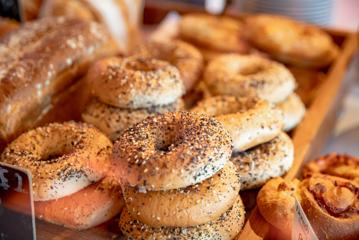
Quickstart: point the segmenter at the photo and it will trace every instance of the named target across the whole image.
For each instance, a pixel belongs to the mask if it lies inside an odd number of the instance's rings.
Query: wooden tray
[[[340,48],[340,53],[336,60],[327,69],[319,70],[308,70],[290,67],[290,69],[295,76],[299,85],[297,91],[306,105],[307,111],[303,120],[295,130],[290,133],[295,147],[295,157],[293,166],[285,176],[286,179],[292,179],[298,177],[302,166],[304,162],[318,155],[321,149],[330,135],[335,124],[338,114],[338,110],[341,106],[343,97],[351,83],[344,77],[352,56],[357,51],[359,34],[349,32],[322,28],[331,35],[336,43]],[[262,218],[256,207],[254,207],[251,212],[247,212],[247,221],[243,230],[236,238],[237,240],[276,239],[282,234],[278,230],[273,227]],[[181,14],[193,12],[203,12],[203,9],[190,7],[189,5],[183,4],[166,3],[161,1],[148,1],[145,11],[144,20],[145,24],[156,24],[171,11],[176,11]],[[235,18],[243,19],[246,15],[238,15],[229,10],[224,13]],[[240,195],[251,195],[247,198],[255,198],[256,192],[250,191]],[[253,200],[248,199],[252,204]]]
[[[340,54],[337,59],[329,68],[319,72],[294,69],[293,71],[299,81],[299,93],[306,103],[308,109],[305,117],[301,124],[291,133],[295,147],[295,159],[294,164],[286,176],[287,179],[291,179],[297,176],[304,161],[317,155],[333,129],[337,115],[337,111],[340,107],[342,98],[345,93],[349,83],[343,78],[348,64],[352,55],[356,51],[357,45],[357,36],[352,33],[325,29],[334,39],[340,47]],[[96,239],[100,240],[105,239],[121,239],[121,235],[116,226],[117,223],[116,219],[97,227],[84,231],[76,231],[37,220],[37,239]],[[204,12],[199,8],[194,8],[187,5],[176,4],[159,1],[148,1],[144,13],[144,24],[158,24],[168,12],[174,10],[180,13],[199,12]],[[246,214],[248,219],[244,228],[236,239],[260,239],[277,234],[261,216],[256,208]],[[256,191],[251,191],[244,193],[254,205],[253,199],[255,199]],[[227,14],[239,18],[243,18],[227,11]]]

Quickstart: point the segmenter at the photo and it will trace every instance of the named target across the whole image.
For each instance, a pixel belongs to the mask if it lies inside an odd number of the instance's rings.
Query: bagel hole
[[[60,158],[65,156],[71,153],[72,151],[70,149],[66,149],[67,148],[63,149],[54,149],[49,151],[48,154],[44,155],[40,160],[41,161],[50,163],[54,163],[58,161]]]
[[[242,75],[246,76],[256,74],[264,70],[264,67],[261,65],[250,65],[252,66],[247,66],[239,70],[239,73]]]
[[[164,153],[170,152],[172,150],[177,146],[179,145],[180,140],[178,139],[174,136],[169,136],[165,139],[159,139],[157,142],[155,147],[157,151]]]

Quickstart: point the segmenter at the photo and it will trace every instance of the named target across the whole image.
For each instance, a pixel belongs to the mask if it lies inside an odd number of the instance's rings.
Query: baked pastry
[[[122,232],[128,239],[142,239],[146,240],[161,239],[171,240],[170,239],[186,240],[190,239],[203,240],[213,239],[230,240],[235,238],[241,230],[244,224],[244,215],[245,213],[243,204],[241,199],[239,196],[233,206],[224,213],[217,219],[208,223],[191,227],[176,227],[172,228],[166,227],[161,227],[155,228],[142,223],[131,216],[127,208],[122,211],[119,225]]]
[[[331,153],[324,156],[320,157],[305,164],[303,168],[303,178],[307,178],[313,175],[320,174],[330,175],[345,178],[354,181],[359,184],[359,158],[352,156],[344,154]]]
[[[65,91],[81,77],[85,74],[90,62],[109,54],[116,52],[116,47],[108,33],[98,24],[63,18],[54,18],[42,20],[27,24],[19,30],[1,40],[0,45],[0,85],[0,142],[7,142],[38,123],[51,106],[53,97]]]
[[[324,175],[321,176],[316,176],[303,180],[301,184],[300,183],[301,204],[319,239],[337,239],[339,240],[358,239],[359,235],[359,185],[353,181],[348,180],[341,178]]]
[[[120,50],[124,53],[126,53],[139,43],[139,26],[142,19],[142,10],[143,0],[134,0],[130,1],[126,0],[109,0],[105,1],[91,0],[44,0],[40,12],[40,17],[55,16],[65,16],[73,18],[78,18],[84,20],[96,21],[102,23],[108,29],[112,36],[116,41]]]
[[[294,90],[296,86],[295,79],[288,69],[283,65],[279,63],[254,55],[225,54],[215,59],[208,64],[204,72],[204,81],[213,95],[229,95],[241,97],[255,96],[274,103],[282,101],[288,97]]]
[[[232,206],[237,199],[240,186],[235,166],[229,161],[223,168],[214,175],[200,183],[182,189],[178,189],[167,191],[158,191],[138,192],[136,188],[130,187],[124,187],[123,193],[127,208],[131,215],[143,223],[153,227],[188,227],[203,224],[217,219]]]
[[[231,138],[219,122],[204,115],[186,112],[175,112],[149,117],[131,128],[127,129],[115,143],[113,155],[113,173],[118,180],[124,185],[139,188],[144,191],[162,191],[187,187],[198,183],[210,177],[222,168],[228,161],[232,150],[231,145]]]
[[[205,114],[209,116],[215,116],[216,119],[223,124],[224,128],[229,132],[232,138],[233,151],[244,151],[250,148],[273,139],[280,133],[283,127],[283,116],[281,112],[272,105],[272,104],[260,99],[250,97],[246,98],[242,98],[230,96],[217,96],[207,98],[197,103],[197,104],[191,111]]]
[[[171,65],[167,62],[151,58],[139,56],[132,56],[127,58],[114,57],[103,59],[95,63],[88,73],[89,79],[92,89],[92,94],[104,103],[120,108],[128,108],[132,109],[145,108],[156,106],[167,105],[173,103],[184,94],[184,87],[178,69]]]
[[[88,73],[88,80],[90,84],[94,98],[85,108],[82,114],[82,118],[85,122],[93,124],[97,127],[113,140],[116,140],[125,130],[149,116],[156,115],[162,113],[178,111],[183,108],[183,103],[180,98],[184,92],[184,87],[178,70],[167,62],[144,56],[138,55],[126,58],[112,57],[103,59],[95,63],[90,69]]]
[[[248,47],[243,37],[244,30],[243,25],[240,21],[228,17],[208,15],[209,14],[200,14],[188,14],[182,17],[179,23],[179,37],[184,40],[194,44],[200,48],[208,49],[216,52],[227,53],[229,52],[244,53],[248,51]]]
[[[251,43],[261,50],[265,51],[278,60],[293,65],[304,67],[314,67],[312,68],[324,67],[328,65],[335,59],[338,54],[338,48],[329,34],[314,26],[301,23],[283,16],[267,15],[263,14],[261,15],[248,16],[245,21],[246,23],[246,34]]]
[[[257,196],[257,205],[260,212],[264,219],[271,224],[284,232],[290,232],[292,228],[292,225],[294,217],[294,213],[296,204],[296,200],[300,201],[299,188],[300,181],[297,179],[290,181],[285,180],[281,177],[277,177],[270,180],[262,187]]]
[[[174,112],[182,110],[184,106],[182,99],[178,100],[171,104],[158,106],[154,106],[147,108],[134,109],[118,108],[104,103],[95,98],[87,104],[82,114],[82,119],[87,123],[92,124],[102,131],[104,133],[113,141],[119,138],[120,135],[128,128],[132,126],[141,121],[149,116],[155,115],[168,112]]]
[[[270,141],[257,146],[244,152],[234,152],[232,155],[231,160],[236,167],[241,185],[241,190],[251,189],[260,187],[272,178],[282,176],[289,170],[293,163],[294,159],[294,147],[292,142],[287,133],[281,132],[277,137]]]
[[[353,239],[358,239],[359,233],[359,186],[353,181],[342,178],[326,175],[315,175],[306,179],[299,183],[297,180],[291,181],[287,181],[279,178],[269,181],[260,191],[257,198],[258,207],[261,213],[266,220],[278,228],[285,229],[290,232],[295,215],[294,211],[296,204],[295,198],[301,205],[319,240],[320,239]]]
[[[283,115],[284,128],[284,131],[289,131],[296,127],[301,121],[303,119],[306,110],[304,105],[300,98],[296,93],[293,93],[283,101],[276,104],[277,108],[282,111]]]
[[[151,41],[144,45],[135,52],[137,54],[162,60],[166,61],[178,68],[181,74],[182,79],[187,92],[194,86],[199,79],[202,73],[203,67],[203,59],[202,55],[200,51],[190,44],[179,40],[173,40],[171,41]]]
[[[1,155],[0,161],[29,170],[32,176],[32,183],[35,211],[37,217],[53,223],[76,229],[85,229],[102,223],[119,213],[124,204],[120,191],[119,185],[106,178],[110,165],[112,149],[112,144],[109,139],[95,128],[82,123],[68,122],[66,123],[52,123],[47,126],[37,128],[23,134],[7,146]]]
[[[19,26],[18,22],[14,21],[9,19],[3,18],[0,17],[0,39],[10,32],[13,31],[19,27]]]

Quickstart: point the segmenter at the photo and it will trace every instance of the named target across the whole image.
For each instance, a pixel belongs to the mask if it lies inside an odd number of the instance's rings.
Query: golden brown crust
[[[217,121],[204,115],[186,112],[175,112],[149,117],[124,132],[120,138],[116,141],[113,154],[114,164],[113,170],[116,178],[123,181],[123,184],[138,188],[142,191],[151,191],[166,190],[182,188],[198,183],[210,177],[222,168],[228,162],[232,150],[230,137],[221,124]]]
[[[8,140],[29,128],[33,126],[37,119],[49,105],[53,96],[63,91],[69,86],[74,83],[77,78],[84,74],[90,62],[102,56],[113,53],[116,49],[107,32],[97,24],[62,18],[50,18],[27,24],[19,30],[3,39],[0,43],[0,84],[0,139]]]
[[[359,233],[359,187],[355,182],[341,178],[325,175],[319,175],[303,180],[300,186],[301,204],[319,239],[358,239]]]
[[[296,199],[299,200],[300,196],[298,192],[300,183],[297,179],[290,181],[285,180],[280,177],[269,180],[263,187],[262,187],[257,196],[257,205],[260,212],[266,221],[270,223],[284,232],[287,232],[291,230],[294,215],[295,203]]]
[[[188,43],[178,40],[171,41],[152,41],[148,43],[141,48],[139,48],[138,54],[144,55],[166,61],[177,67],[181,74],[181,76],[187,91],[191,89],[195,84],[199,78],[202,72],[203,66],[203,58],[200,52],[193,46]]]
[[[244,31],[242,23],[229,17],[221,17],[205,14],[188,14],[183,16],[179,24],[179,36],[183,39],[201,47],[224,52],[230,52],[245,53],[248,51],[248,47],[243,38],[243,31]]]
[[[143,223],[153,227],[188,227],[206,223],[217,219],[232,206],[238,196],[240,185],[235,167],[230,161],[223,168],[212,177],[202,182],[184,189],[178,189],[166,191],[153,191],[145,193],[140,193],[134,188],[128,187],[124,188],[124,196],[128,210],[133,217]]]
[[[32,175],[34,197],[35,201],[45,201],[63,197],[78,191],[88,186],[93,182],[97,181],[104,177],[107,172],[109,166],[112,147],[110,140],[96,129],[85,124],[70,122],[60,124],[55,122],[44,127],[40,127],[23,134],[6,147],[1,156],[1,161],[10,164],[28,169]]]
[[[265,14],[252,16],[246,18],[247,31],[246,33],[253,44],[260,49],[266,51],[274,57],[283,62],[295,65],[307,67],[323,67],[329,64],[334,60],[338,53],[338,48],[329,35],[317,27],[304,24],[282,16],[264,15]]]
[[[184,87],[180,77],[180,73],[175,67],[164,61],[138,56],[133,56],[125,58],[114,57],[103,59],[95,63],[89,71],[88,75],[91,82],[93,95],[97,97],[101,102],[120,108],[132,108],[130,109],[143,108],[171,104],[181,97],[184,92]]]
[[[168,112],[173,112],[182,110],[184,105],[181,99],[169,105],[161,106],[156,106],[148,108],[136,109],[128,109],[113,107],[101,102],[94,98],[88,104],[82,114],[83,121],[94,125],[109,137],[113,141],[117,139],[126,129],[145,119],[146,117]]]
[[[293,93],[289,96],[283,101],[276,104],[277,108],[283,113],[284,131],[288,132],[294,128],[300,123],[304,116],[306,111],[304,104],[301,99],[296,93]]]
[[[15,21],[8,19],[0,17],[0,39],[10,32],[11,32],[15,30],[19,27],[19,23]]]
[[[323,174],[335,176],[344,178],[355,181],[359,184],[359,158],[352,156],[344,154],[331,153],[327,155],[323,156],[309,162],[304,166],[303,171],[303,177],[306,178],[316,174]]]
[[[285,66],[277,62],[255,55],[225,54],[215,59],[208,64],[204,73],[204,81],[213,95],[229,95],[241,97],[255,96],[274,103],[279,102],[285,99],[294,91],[296,84],[294,77]]]
[[[136,239],[151,240],[155,240],[164,239],[168,240],[172,239],[185,240],[203,240],[214,239],[229,240],[234,239],[235,236],[239,234],[244,224],[244,215],[245,213],[243,204],[239,195],[236,201],[231,208],[221,215],[218,219],[208,223],[196,226],[184,228],[179,227],[175,228],[164,227],[158,228],[154,228],[144,224],[137,220],[132,218],[127,208],[124,209],[121,215],[119,224],[122,232],[127,238],[132,240]]]
[[[263,100],[253,97],[242,98],[230,96],[217,96],[213,97],[207,98],[197,103],[197,105],[191,111],[205,114],[209,116],[215,116],[218,121],[220,121],[230,134],[233,142],[233,151],[244,151],[259,144],[267,142],[279,135],[283,127],[283,118],[282,113],[271,104]]]
[[[286,133],[281,132],[277,137],[270,141],[257,146],[244,152],[233,153],[231,160],[237,168],[237,170],[241,184],[241,189],[243,190],[256,188],[263,185],[270,179],[274,177],[278,177],[284,175],[289,170],[293,163],[294,159],[294,147],[292,141]]]

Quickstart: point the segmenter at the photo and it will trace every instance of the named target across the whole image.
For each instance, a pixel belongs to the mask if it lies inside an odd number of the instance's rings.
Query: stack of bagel
[[[107,176],[107,171],[111,161],[112,143],[107,137],[95,128],[83,123],[66,122],[64,123],[54,123],[31,130],[21,135],[6,147],[0,157],[1,162],[27,169],[31,173],[34,204],[36,217],[56,224],[79,230],[89,228],[100,224],[110,219],[119,213],[124,205],[119,185],[113,184]],[[21,202],[16,195],[11,195],[9,201],[13,202],[16,212],[20,210],[19,206]]]
[[[207,91],[207,95],[217,96],[218,95],[226,95],[240,97],[257,97],[272,103],[276,105],[282,112],[284,120],[284,130],[289,131],[299,124],[305,113],[305,106],[299,97],[294,91],[296,87],[296,83],[295,79],[289,70],[281,63],[256,55],[225,54],[218,57],[209,62],[204,72],[204,85]]]
[[[256,97],[215,96],[200,101],[192,110],[192,112],[202,113],[216,118],[230,134],[232,139],[233,149],[231,160],[237,168],[239,179],[241,183],[241,190],[246,190],[256,188],[261,186],[267,181],[274,177],[281,176],[287,172],[292,165],[294,156],[294,149],[292,141],[289,137],[283,130],[283,119],[281,111],[273,104],[269,102]]]
[[[233,164],[229,161],[231,153],[231,139],[228,133],[218,121],[214,119],[201,114],[186,112],[177,112],[152,116],[126,130],[115,143],[113,153],[113,164],[112,171],[114,178],[121,182],[126,206],[121,215],[119,225],[124,235],[129,239],[233,239],[240,231],[244,223],[244,208],[239,194],[240,184]]]
[[[86,122],[94,125],[107,135],[112,140],[117,139],[124,130],[151,115],[168,112],[179,111],[184,106],[181,97],[184,92],[184,86],[177,68],[164,61],[139,55],[126,58],[114,57],[103,59],[95,63],[90,69],[88,73],[88,78],[92,91],[93,98],[88,104],[82,114],[82,119]]]

